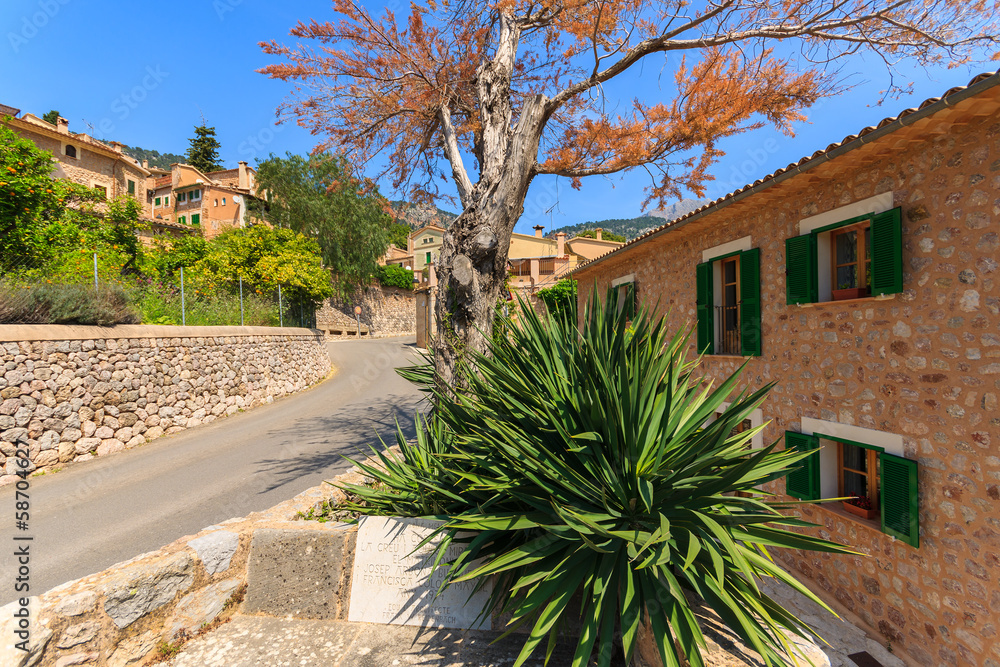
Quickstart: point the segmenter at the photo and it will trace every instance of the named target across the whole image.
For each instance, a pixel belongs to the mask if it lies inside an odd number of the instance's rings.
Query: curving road
[[[397,420],[412,432],[412,415],[423,407],[420,394],[392,370],[416,362],[412,338],[337,341],[327,345],[337,375],[312,389],[215,422],[154,440],[145,446],[100,459],[67,466],[57,474],[30,478],[31,521],[28,533],[14,531],[15,488],[11,485],[0,488],[0,512],[6,516],[0,527],[0,605],[16,599],[13,535],[32,535],[30,593],[36,595],[65,582],[102,570],[116,563],[160,547],[217,522],[269,508],[351,467],[343,458],[378,442],[376,432],[390,442]]]

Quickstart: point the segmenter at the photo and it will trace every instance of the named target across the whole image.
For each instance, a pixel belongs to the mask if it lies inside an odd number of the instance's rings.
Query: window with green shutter
[[[634,279],[627,282],[621,282],[616,285],[613,283],[615,297],[615,307],[618,313],[624,311],[626,319],[630,320],[634,318],[638,310],[637,294]]]
[[[191,219],[191,224],[194,225],[200,225],[200,214],[192,214]]]
[[[914,461],[882,452],[880,456],[881,480],[881,521],[882,531],[914,547],[919,547],[918,513],[919,509],[918,484],[918,463]]]
[[[817,301],[816,248],[816,239],[815,235],[810,234],[786,239],[786,296],[788,304],[810,303]]]
[[[156,197],[154,201],[154,206],[159,207],[161,206],[161,199],[160,197]]]
[[[789,431],[785,431],[785,450],[794,450],[800,452],[814,452],[797,463],[799,467],[791,472],[786,477],[786,494],[801,500],[818,500],[820,496],[820,478],[819,439],[815,436]]]
[[[178,222],[181,224],[186,224],[186,218],[185,216],[181,216],[178,218]]]
[[[713,271],[711,262],[705,262],[697,265],[696,270],[697,339],[698,353],[709,354],[714,354],[714,298]]]
[[[799,468],[786,475],[786,494],[802,500],[817,500],[824,496],[823,488],[827,497],[867,498],[878,511],[880,518],[872,519],[872,526],[877,519],[880,530],[915,548],[919,548],[919,517],[918,462],[888,453],[882,447],[821,433],[806,434],[785,431],[785,448],[803,452],[814,452],[797,464]],[[836,447],[828,456],[820,453],[829,447]],[[826,461],[825,468],[821,470],[821,461]]]
[[[129,195],[134,196],[136,189],[136,182],[132,180],[127,180],[127,190]]]
[[[732,252],[696,265],[697,344],[699,352],[707,354],[722,354],[752,356],[759,356],[762,352],[760,287],[760,252],[758,248]]]
[[[882,213],[859,216],[820,227],[802,235],[786,239],[786,303],[793,304],[824,302],[868,296],[879,296],[903,292],[902,230],[901,209],[896,208]]]
[[[746,356],[761,356],[761,315],[760,292],[760,253],[758,248],[754,248],[740,253],[740,323],[742,354]]]
[[[902,225],[900,207],[872,216],[871,229],[871,251],[872,259],[871,294],[878,295],[899,293],[903,291],[902,278]]]

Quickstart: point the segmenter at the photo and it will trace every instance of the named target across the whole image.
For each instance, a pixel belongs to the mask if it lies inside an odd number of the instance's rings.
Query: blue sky
[[[265,158],[268,153],[308,152],[318,140],[294,125],[275,126],[275,109],[290,92],[290,86],[254,72],[271,61],[256,44],[263,40],[288,41],[288,30],[298,19],[332,19],[328,0],[302,0],[282,3],[264,0],[186,0],[170,3],[126,3],[108,0],[3,0],[0,11],[0,102],[38,115],[57,108],[70,122],[70,130],[163,152],[185,153],[193,127],[204,119],[217,130],[226,167]],[[847,93],[824,101],[808,112],[809,121],[798,125],[793,139],[768,128],[728,139],[721,146],[728,154],[712,169],[718,180],[709,185],[709,197],[718,197],[901,110],[966,82],[989,65],[928,71],[906,68],[901,78],[913,83],[913,95],[874,106],[889,81],[883,65],[858,59],[845,64],[857,85]],[[565,179],[537,178],[526,200],[525,214],[515,229],[527,233],[535,223],[549,228],[586,221],[639,215],[647,178],[643,171],[627,175],[585,180],[581,191],[573,191]],[[660,61],[643,76],[632,75],[616,89],[651,100],[659,96],[656,79]],[[395,196],[383,186],[384,195]]]

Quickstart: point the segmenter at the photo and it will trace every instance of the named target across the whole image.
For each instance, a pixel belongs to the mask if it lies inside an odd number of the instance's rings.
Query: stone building
[[[203,173],[193,166],[185,164],[172,164],[170,175],[160,176],[153,181],[151,197],[151,209],[153,219],[176,224],[192,229],[200,229],[206,238],[213,238],[226,229],[242,228],[252,221],[252,216],[247,207],[248,199],[257,196],[256,171],[241,160],[237,169],[225,170]]]
[[[149,228],[141,234],[144,242],[148,242],[156,235],[166,233],[174,235],[186,232],[182,227],[152,217],[151,170],[123,152],[121,143],[115,142],[103,142],[82,133],[71,133],[66,118],[59,117],[55,126],[31,114],[21,115],[19,110],[3,105],[0,121],[38,147],[51,153],[56,164],[52,177],[67,179],[98,190],[109,200],[126,195],[131,196],[142,204],[141,218]]]
[[[753,388],[775,381],[767,402],[751,417],[751,425],[767,425],[753,446],[775,442],[813,452],[798,471],[770,485],[769,491],[807,499],[848,496],[865,499],[849,507],[839,502],[806,506],[800,511],[818,526],[813,533],[847,544],[863,555],[851,556],[784,551],[775,556],[831,604],[916,666],[1000,665],[1000,639],[994,614],[1000,612],[1000,288],[1000,74],[983,74],[971,82],[852,135],[643,236],[575,271],[581,304],[596,290],[615,288],[624,308],[639,304],[658,308],[673,329],[696,327],[691,345],[706,352],[701,370],[719,381],[746,363],[742,382]]]

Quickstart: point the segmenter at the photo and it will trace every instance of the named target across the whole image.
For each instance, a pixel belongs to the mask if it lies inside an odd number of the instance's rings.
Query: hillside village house
[[[0,120],[10,128],[42,149],[51,152],[57,165],[52,177],[67,179],[98,190],[109,200],[124,195],[132,196],[143,205],[141,217],[151,228],[141,235],[146,243],[156,234],[167,233],[175,235],[188,231],[183,227],[164,220],[156,220],[153,215],[150,189],[152,185],[152,172],[122,151],[122,145],[116,142],[104,143],[85,134],[69,132],[66,118],[59,117],[55,126],[31,114],[20,115],[20,110],[0,105]]]
[[[383,265],[394,265],[413,270],[414,256],[405,249],[401,249],[390,243],[384,256],[378,262]]]
[[[784,551],[775,556],[817,592],[914,664],[1000,666],[1000,411],[1000,75],[983,74],[970,83],[870,127],[659,228],[575,270],[581,302],[612,287],[623,309],[637,303],[658,309],[675,329],[696,326],[692,344],[705,351],[703,371],[719,381],[745,363],[744,383],[755,388],[772,381],[777,384],[750,424],[768,424],[753,446],[783,440],[784,446],[813,452],[800,469],[767,490],[801,499],[848,496],[862,498],[874,508],[860,517],[840,502],[804,507],[803,515],[820,526],[813,532],[854,547],[863,557]]]
[[[513,288],[529,291],[550,286],[565,276],[581,263],[595,258],[622,245],[621,243],[603,239],[601,230],[597,230],[595,238],[577,237],[567,240],[564,232],[558,232],[555,239],[544,237],[542,226],[534,226],[534,235],[512,233],[508,257],[511,270],[510,284]]]
[[[411,232],[408,238],[407,254],[413,257],[412,269],[416,273],[420,273],[428,266],[436,263],[439,255],[445,229],[435,224],[428,224]]]
[[[206,238],[213,238],[226,229],[243,228],[250,222],[250,215],[247,209],[248,198],[257,197],[256,171],[241,160],[237,169],[225,170],[203,173],[193,166],[185,164],[172,164],[169,175],[158,177],[153,183],[152,201],[151,205],[153,218],[201,230]]]

